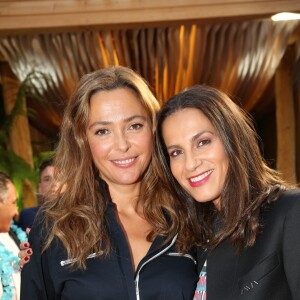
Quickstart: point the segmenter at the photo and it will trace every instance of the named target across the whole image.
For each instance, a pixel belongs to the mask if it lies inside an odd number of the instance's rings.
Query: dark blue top
[[[23,209],[20,213],[18,224],[18,226],[22,228],[25,232],[26,228],[31,228],[33,224],[33,222],[39,207],[37,205],[36,207],[28,208]]]
[[[91,253],[87,260],[87,270],[78,270],[72,271],[68,268],[70,261],[67,257],[65,249],[59,240],[54,241],[41,257],[42,238],[41,227],[38,217],[32,228],[29,237],[29,241],[33,249],[33,254],[29,262],[24,267],[22,271],[21,290],[21,300],[63,299],[82,300],[100,300],[104,299],[119,300],[162,300],[192,300],[198,277],[196,266],[195,253],[191,252],[184,255],[177,252],[174,245],[176,236],[169,243],[164,244],[164,238],[159,236],[154,240],[147,254],[139,264],[136,271],[134,271],[129,246],[125,234],[116,217],[114,210],[114,205],[110,203],[107,209],[106,216],[107,226],[112,246],[112,250],[109,257],[103,258]]]

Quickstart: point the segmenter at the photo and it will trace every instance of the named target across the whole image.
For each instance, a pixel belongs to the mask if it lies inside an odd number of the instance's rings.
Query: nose
[[[197,157],[197,156],[192,153],[186,153],[185,158],[185,164],[186,170],[190,171],[194,171],[201,163],[201,159]]]
[[[123,152],[127,152],[130,147],[130,142],[128,138],[124,132],[120,132],[116,135],[115,140],[115,144],[117,149]]]

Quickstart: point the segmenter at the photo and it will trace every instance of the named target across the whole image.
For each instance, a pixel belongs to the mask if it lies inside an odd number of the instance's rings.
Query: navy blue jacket
[[[22,271],[21,294],[21,300],[67,299],[77,300],[99,300],[103,299],[122,300],[161,300],[192,300],[198,277],[196,267],[195,252],[184,255],[177,252],[174,246],[176,237],[166,245],[162,245],[164,240],[162,237],[157,237],[152,244],[147,254],[139,264],[137,270],[133,271],[131,256],[127,241],[123,231],[115,216],[113,204],[109,204],[106,216],[113,250],[108,258],[100,258],[91,253],[87,261],[87,271],[80,270],[70,271],[68,267],[70,262],[67,258],[65,250],[59,241],[53,242],[50,248],[41,256],[41,231],[38,222],[34,223],[29,237],[29,241],[33,249],[33,254],[29,262],[24,267]]]
[[[18,226],[22,228],[25,232],[26,228],[31,228],[35,217],[39,208],[39,206],[37,206],[35,207],[27,208],[23,209],[20,213],[18,224]]]

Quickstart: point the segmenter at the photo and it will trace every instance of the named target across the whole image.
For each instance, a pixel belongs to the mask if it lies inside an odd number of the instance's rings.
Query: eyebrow
[[[122,121],[126,123],[130,122],[135,119],[141,119],[146,122],[147,118],[141,115],[134,115],[129,117],[122,120]],[[111,121],[97,121],[93,123],[87,128],[89,129],[95,126],[100,125],[108,125],[114,122]]]
[[[193,142],[199,138],[199,137],[205,133],[209,133],[214,134],[214,133],[208,130],[205,130],[201,131],[197,133],[193,136],[191,137],[190,141]],[[167,147],[167,149],[176,148],[180,148],[180,146],[175,144],[173,145],[171,145]]]

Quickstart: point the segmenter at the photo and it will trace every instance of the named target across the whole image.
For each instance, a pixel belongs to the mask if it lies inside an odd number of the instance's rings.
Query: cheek
[[[92,157],[93,160],[96,161],[107,155],[107,154],[109,151],[110,147],[108,143],[102,142],[88,141],[88,142]]]
[[[40,185],[42,189],[46,189],[50,184],[50,182],[42,182],[41,185]]]
[[[10,220],[13,216],[14,213],[13,206],[9,206],[9,208],[7,205],[3,211],[3,219],[7,221],[6,222],[10,221]]]
[[[153,137],[151,132],[148,133],[150,134],[139,136],[141,137],[134,137],[132,140],[132,144],[135,144],[138,149],[143,149],[144,153],[148,156],[152,156],[151,155],[153,151]]]
[[[170,168],[173,175],[180,184],[180,179],[179,175],[180,173],[180,169],[178,163],[175,163],[171,161],[170,164]]]
[[[14,206],[13,205],[10,211],[10,215],[12,219],[13,218],[16,212],[16,207]]]
[[[146,150],[147,148],[149,153],[151,156],[154,149],[153,140],[153,139],[152,135],[146,140],[145,146]]]
[[[224,177],[226,177],[228,171],[229,165],[229,160],[225,152],[224,152],[222,160],[223,167]]]

